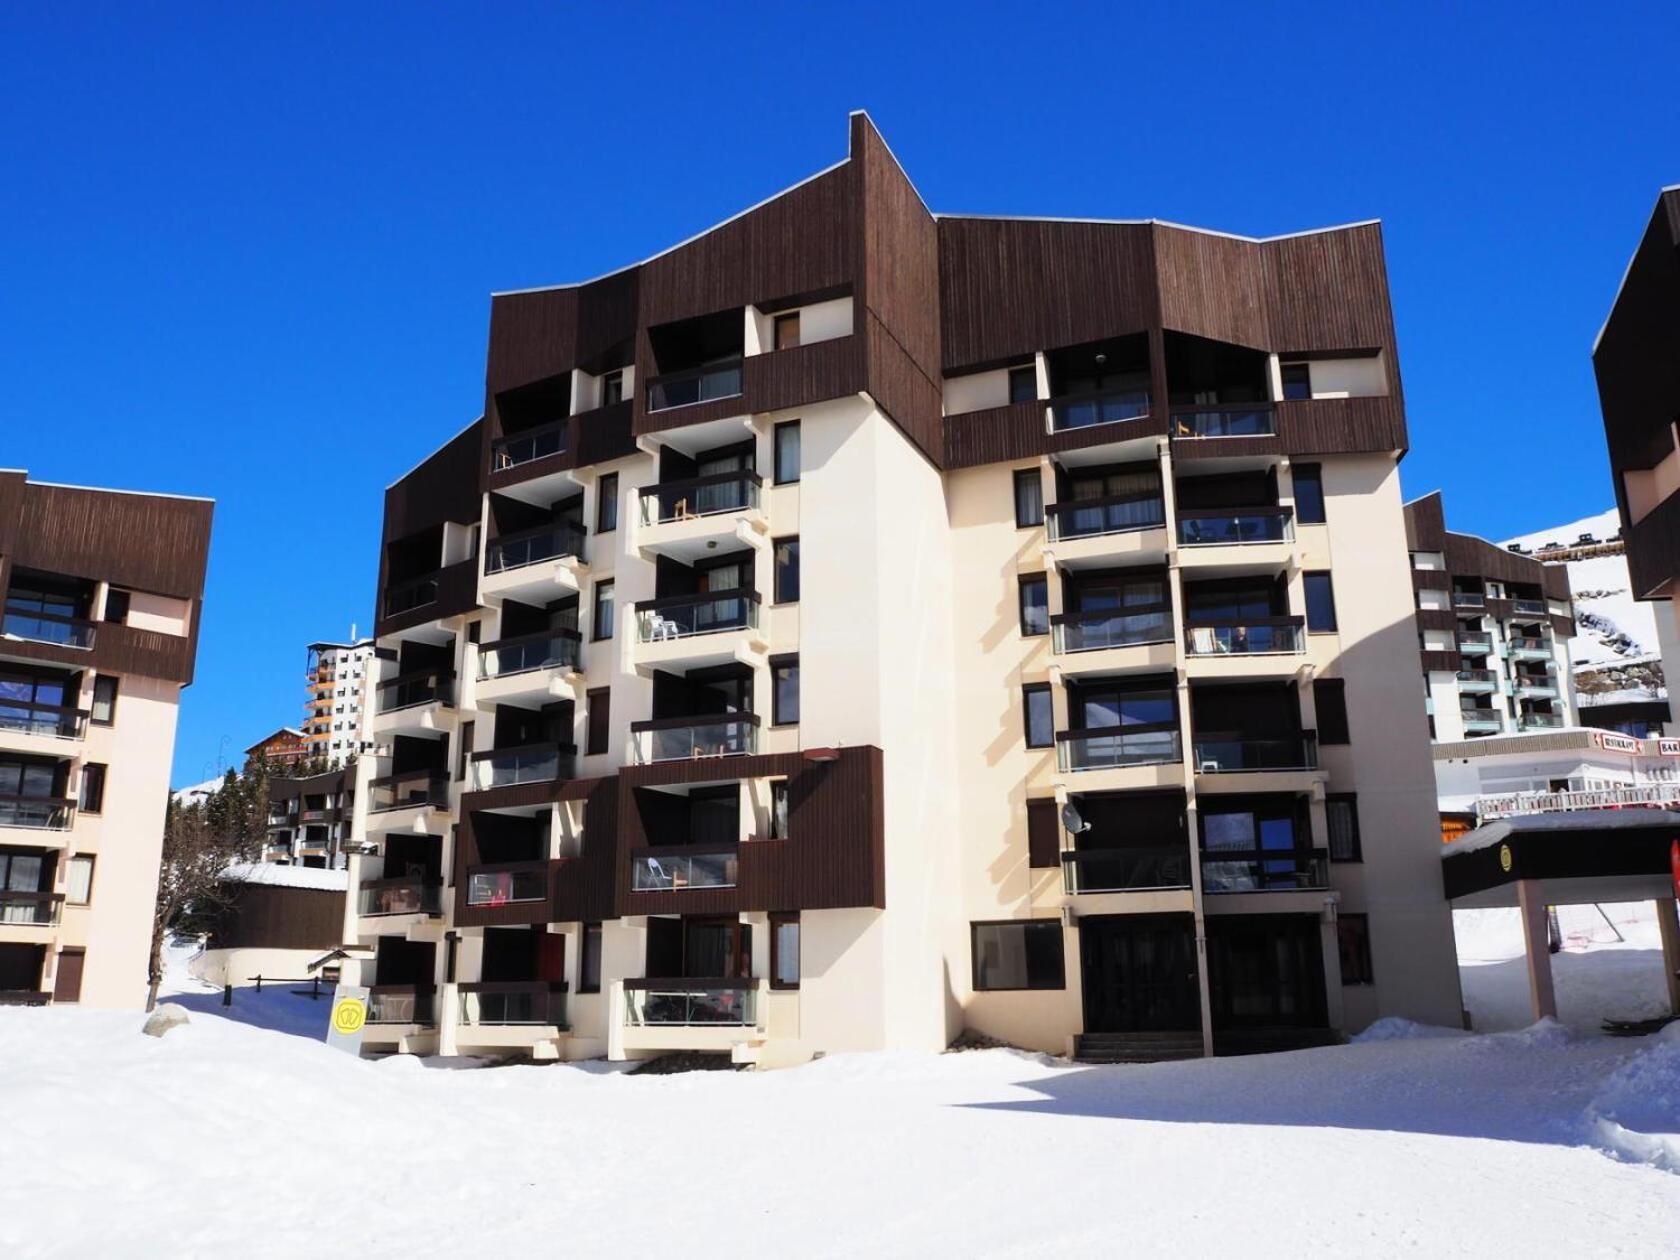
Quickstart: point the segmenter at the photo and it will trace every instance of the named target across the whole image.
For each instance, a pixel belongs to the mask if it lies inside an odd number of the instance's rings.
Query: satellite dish
[[[1077,834],[1090,830],[1091,824],[1084,820],[1075,805],[1069,803],[1064,805],[1061,814],[1062,821],[1065,828],[1069,833]]]

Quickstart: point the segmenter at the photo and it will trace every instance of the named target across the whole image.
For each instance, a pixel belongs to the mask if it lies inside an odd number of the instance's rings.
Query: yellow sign
[[[361,998],[343,997],[336,1001],[332,1010],[331,1019],[333,1030],[342,1035],[350,1036],[360,1032],[365,1022],[365,1004]]]
[[[1501,844],[1499,852],[1499,861],[1502,872],[1508,873],[1512,870],[1513,862],[1513,856],[1508,844]]]

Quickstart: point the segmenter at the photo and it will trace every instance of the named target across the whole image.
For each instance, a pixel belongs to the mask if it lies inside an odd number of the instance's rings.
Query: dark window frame
[[[1066,946],[1060,917],[1004,920],[988,920],[970,921],[971,988],[975,992],[1013,992],[1066,990],[1067,986]],[[1020,986],[982,985],[979,966],[978,935],[981,928],[1020,928],[1025,949],[1025,934],[1029,931],[1046,932],[1054,931],[1058,972],[1056,983],[1031,984],[1029,953],[1028,983]]]
[[[614,638],[616,633],[616,590],[614,580],[595,582],[592,592],[591,629],[592,641],[605,641]],[[612,608],[606,633],[602,633],[602,610],[604,602]],[[609,600],[603,601],[602,590],[609,592]]]
[[[1022,685],[1023,721],[1023,735],[1026,747],[1030,749],[1040,749],[1054,747],[1055,741],[1053,696],[1050,683],[1031,683]],[[1034,743],[1032,732],[1032,697],[1040,694],[1044,696],[1048,705],[1049,738],[1045,742]]]
[[[769,658],[772,685],[771,693],[772,727],[799,725],[800,720],[799,673],[799,658],[797,654]],[[784,716],[784,703],[782,689],[784,682],[791,682],[793,715],[790,719]]]
[[[790,780],[786,778],[772,780],[770,785],[769,838],[787,840],[791,831],[791,809]],[[777,802],[781,802],[780,810]]]
[[[800,573],[799,534],[772,539],[772,569],[773,603],[777,605],[798,604],[800,597]],[[791,546],[793,595],[789,598],[786,594],[783,583],[784,566],[781,562],[782,550]]]
[[[1049,634],[1048,587],[1047,573],[1018,575],[1018,620],[1020,632],[1023,637],[1041,637]],[[1041,628],[1029,628],[1027,590],[1035,587],[1041,592],[1042,598],[1036,606],[1042,613]]]
[[[1007,371],[1007,388],[1010,405],[1037,401],[1038,389],[1036,366],[1031,364],[1010,367]],[[1024,380],[1028,388],[1024,391],[1018,387]]]
[[[132,592],[124,588],[108,587],[103,621],[108,624],[126,624],[131,608]],[[113,611],[113,601],[117,604],[117,608]]]
[[[1341,983],[1345,986],[1366,986],[1375,984],[1372,954],[1369,914],[1362,913],[1337,913],[1337,936],[1338,952],[1342,965]],[[1356,965],[1351,968],[1346,964],[1351,953]],[[1355,929],[1346,933],[1343,929]]]
[[[93,854],[79,853],[68,856],[65,862],[66,889],[65,904],[73,906],[88,906],[92,903],[94,882],[97,876],[97,855]],[[79,901],[74,899],[70,891],[71,885],[69,871],[76,862],[85,862],[88,868],[87,895],[85,899]]]
[[[773,485],[798,484],[802,479],[802,441],[800,437],[800,420],[796,419],[778,423],[773,427]],[[784,476],[784,442],[790,430],[797,447],[791,476]]]
[[[610,687],[587,689],[585,697],[586,711],[585,756],[604,755],[610,751],[610,709],[611,691]]]
[[[1320,746],[1339,746],[1351,744],[1351,734],[1347,713],[1345,680],[1341,678],[1320,678],[1312,681],[1316,719],[1317,741]],[[1327,700],[1332,720],[1326,721]]]
[[[472,755],[475,721],[464,721],[459,724],[458,738],[459,746],[457,752],[455,775],[456,781],[465,781],[468,776],[468,769]]]
[[[1310,363],[1304,360],[1282,362],[1280,366],[1280,378],[1281,392],[1283,400],[1308,400],[1312,399],[1311,384],[1311,370]],[[1306,392],[1292,392],[1292,386],[1304,386]]]
[[[797,348],[802,344],[801,337],[802,329],[801,314],[799,310],[776,313],[772,316],[771,341],[772,351]],[[784,343],[783,328],[791,327],[793,331],[792,341]]]
[[[597,483],[597,495],[596,534],[614,532],[618,526],[618,496],[619,474],[615,472],[602,474]]]
[[[599,922],[586,922],[581,925],[581,939],[579,953],[578,982],[578,992],[587,994],[600,993],[603,945],[603,924]],[[589,978],[592,969],[594,973],[593,981]]]
[[[1318,463],[1304,463],[1293,466],[1292,479],[1294,490],[1294,510],[1297,523],[1306,524],[1326,524],[1326,508],[1322,475],[1322,465]],[[1310,497],[1314,506],[1304,508],[1301,490],[1304,485],[1312,487]]]
[[[87,762],[83,764],[77,797],[77,808],[79,812],[97,816],[103,814],[103,804],[107,783],[108,763]],[[93,794],[92,803],[89,803],[89,788],[90,778],[97,788]]]
[[[616,405],[624,400],[624,379],[625,369],[621,368],[603,373],[601,377],[600,397],[602,406]],[[616,390],[617,397],[609,397]]]
[[[778,991],[797,991],[800,987],[802,956],[802,930],[800,926],[800,915],[798,911],[773,912],[769,915],[770,961],[769,988]],[[792,925],[798,936],[795,960],[795,977],[790,983],[781,979],[781,961],[780,928]]]
[[[1310,570],[1303,573],[1303,593],[1308,634],[1331,634],[1339,632],[1339,621],[1336,612],[1333,577],[1331,570]],[[1311,586],[1314,579],[1322,579],[1328,599],[1329,625],[1314,624],[1314,606],[1311,594]]]
[[[1043,527],[1045,521],[1042,475],[1037,467],[1026,469],[1018,469],[1013,472],[1012,481],[1016,528],[1021,529]],[[1036,515],[1030,513],[1023,519],[1022,489],[1029,483],[1032,487],[1032,492],[1037,504]]]
[[[108,727],[114,725],[116,710],[120,692],[120,680],[114,675],[96,673],[94,677],[89,719],[91,725]],[[108,715],[103,720],[97,716],[100,704],[99,691],[102,683],[108,683],[110,687],[110,695],[108,705]]]
[[[1331,862],[1341,864],[1363,863],[1362,837],[1357,802],[1357,793],[1327,793],[1325,797],[1326,825],[1325,846]],[[1351,824],[1352,851],[1350,856],[1338,856],[1331,831],[1330,818],[1331,806],[1343,804],[1347,805]]]

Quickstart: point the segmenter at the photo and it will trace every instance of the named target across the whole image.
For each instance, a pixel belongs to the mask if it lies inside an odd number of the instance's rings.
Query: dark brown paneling
[[[580,467],[611,461],[635,453],[636,447],[631,431],[632,404],[629,398],[621,402],[580,414],[572,419],[572,445],[576,453],[575,462]]]
[[[346,894],[342,891],[298,888],[261,884],[227,884],[229,905],[216,915],[209,939],[209,948],[329,949],[339,943],[342,933]]]
[[[1266,274],[1262,266],[1262,247],[1255,242],[1157,224],[1153,244],[1160,297],[1161,327],[1256,349],[1271,349],[1274,344],[1269,332]]]
[[[1651,468],[1673,448],[1670,426],[1680,417],[1680,339],[1680,189],[1661,193],[1629,266],[1593,356],[1611,463],[1619,484],[1622,471]],[[1618,483],[1624,526],[1630,524],[1626,502]]]
[[[1035,868],[1053,868],[1060,866],[1060,827],[1057,804],[1053,798],[1026,801],[1029,866]]]
[[[1462,657],[1457,651],[1421,651],[1423,670],[1433,672],[1440,671],[1457,672],[1462,666]]]
[[[865,389],[863,339],[855,335],[745,358],[743,365],[746,411],[759,412],[780,410],[855,394]]]
[[[1163,436],[1168,432],[1165,418],[1158,414],[1110,424],[1096,425],[1053,433],[1046,432],[1046,405],[1042,400],[1009,405],[946,417],[944,433],[944,467],[948,470],[1022,459],[1144,437]]]
[[[1413,590],[1447,591],[1451,589],[1451,575],[1444,570],[1430,570],[1412,569]],[[1420,550],[1434,550],[1431,548],[1420,548]]]
[[[484,481],[483,440],[484,424],[482,417],[449,441],[386,490],[383,537],[389,542],[447,522],[469,524],[479,520]]]
[[[486,373],[487,390],[492,400],[496,393],[567,372],[574,366],[579,324],[579,288],[568,287],[495,295],[491,304]]]
[[[1451,609],[1418,609],[1415,614],[1418,626],[1422,630],[1457,631],[1457,616]]]
[[[1680,571],[1680,493],[1661,502],[1646,516],[1624,533],[1632,590],[1637,598],[1670,597],[1675,590],[1671,584]]]
[[[390,617],[380,617],[376,622],[375,633],[379,636],[394,634],[418,625],[472,611],[477,605],[478,559],[473,557],[443,568],[438,574],[438,597],[434,603],[415,608]],[[383,608],[384,590],[382,581],[378,607]]]
[[[1441,493],[1436,491],[1405,504],[1403,514],[1407,537],[1408,548],[1413,551],[1442,552],[1445,546],[1444,510]],[[1418,584],[1420,573],[1414,570],[1414,585]],[[1435,589],[1448,589],[1451,585],[1448,581]]]
[[[211,501],[27,483],[16,503],[16,515],[0,525],[0,549],[16,564],[189,600],[202,597],[214,505]]]
[[[1267,348],[1282,353],[1365,348],[1386,351],[1390,394],[1398,400],[1401,394],[1380,224],[1370,223],[1332,230],[1312,232],[1262,242],[1272,343]]]

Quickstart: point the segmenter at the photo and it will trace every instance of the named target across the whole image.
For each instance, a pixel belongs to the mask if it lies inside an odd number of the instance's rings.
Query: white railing
[[[1577,810],[1648,806],[1680,808],[1680,782],[1609,789],[1526,793],[1480,798],[1475,806],[1478,817],[1485,821],[1517,815]]]

